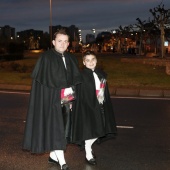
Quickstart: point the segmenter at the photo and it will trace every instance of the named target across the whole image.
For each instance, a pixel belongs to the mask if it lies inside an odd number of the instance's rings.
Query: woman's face
[[[84,58],[83,64],[88,68],[92,70],[94,70],[96,66],[97,62],[97,60],[95,56],[93,55],[86,55]]]

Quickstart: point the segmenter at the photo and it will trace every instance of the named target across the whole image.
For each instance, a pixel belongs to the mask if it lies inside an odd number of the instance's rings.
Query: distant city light
[[[164,44],[164,46],[168,47],[168,41],[165,41]]]

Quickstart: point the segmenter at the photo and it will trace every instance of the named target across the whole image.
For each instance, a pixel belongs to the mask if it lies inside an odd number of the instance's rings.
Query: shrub
[[[18,72],[22,73],[26,73],[28,70],[28,66],[24,65],[26,64],[22,65],[16,62],[12,62],[11,65],[12,70]]]

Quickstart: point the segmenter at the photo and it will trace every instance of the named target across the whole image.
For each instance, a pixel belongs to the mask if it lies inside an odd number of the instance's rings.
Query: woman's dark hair
[[[59,29],[55,32],[53,36],[53,40],[55,40],[56,36],[59,34],[67,35],[69,39],[70,37],[67,32],[66,30],[67,29],[61,28]]]

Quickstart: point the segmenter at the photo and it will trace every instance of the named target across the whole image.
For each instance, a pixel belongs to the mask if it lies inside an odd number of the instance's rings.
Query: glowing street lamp
[[[79,43],[82,41],[81,30],[77,30],[79,31]]]
[[[92,29],[92,30],[95,35],[95,29]]]
[[[96,30],[94,29],[92,29],[93,34],[94,32],[94,37],[95,35]]]
[[[116,30],[112,30],[112,33],[115,34],[116,34]]]

